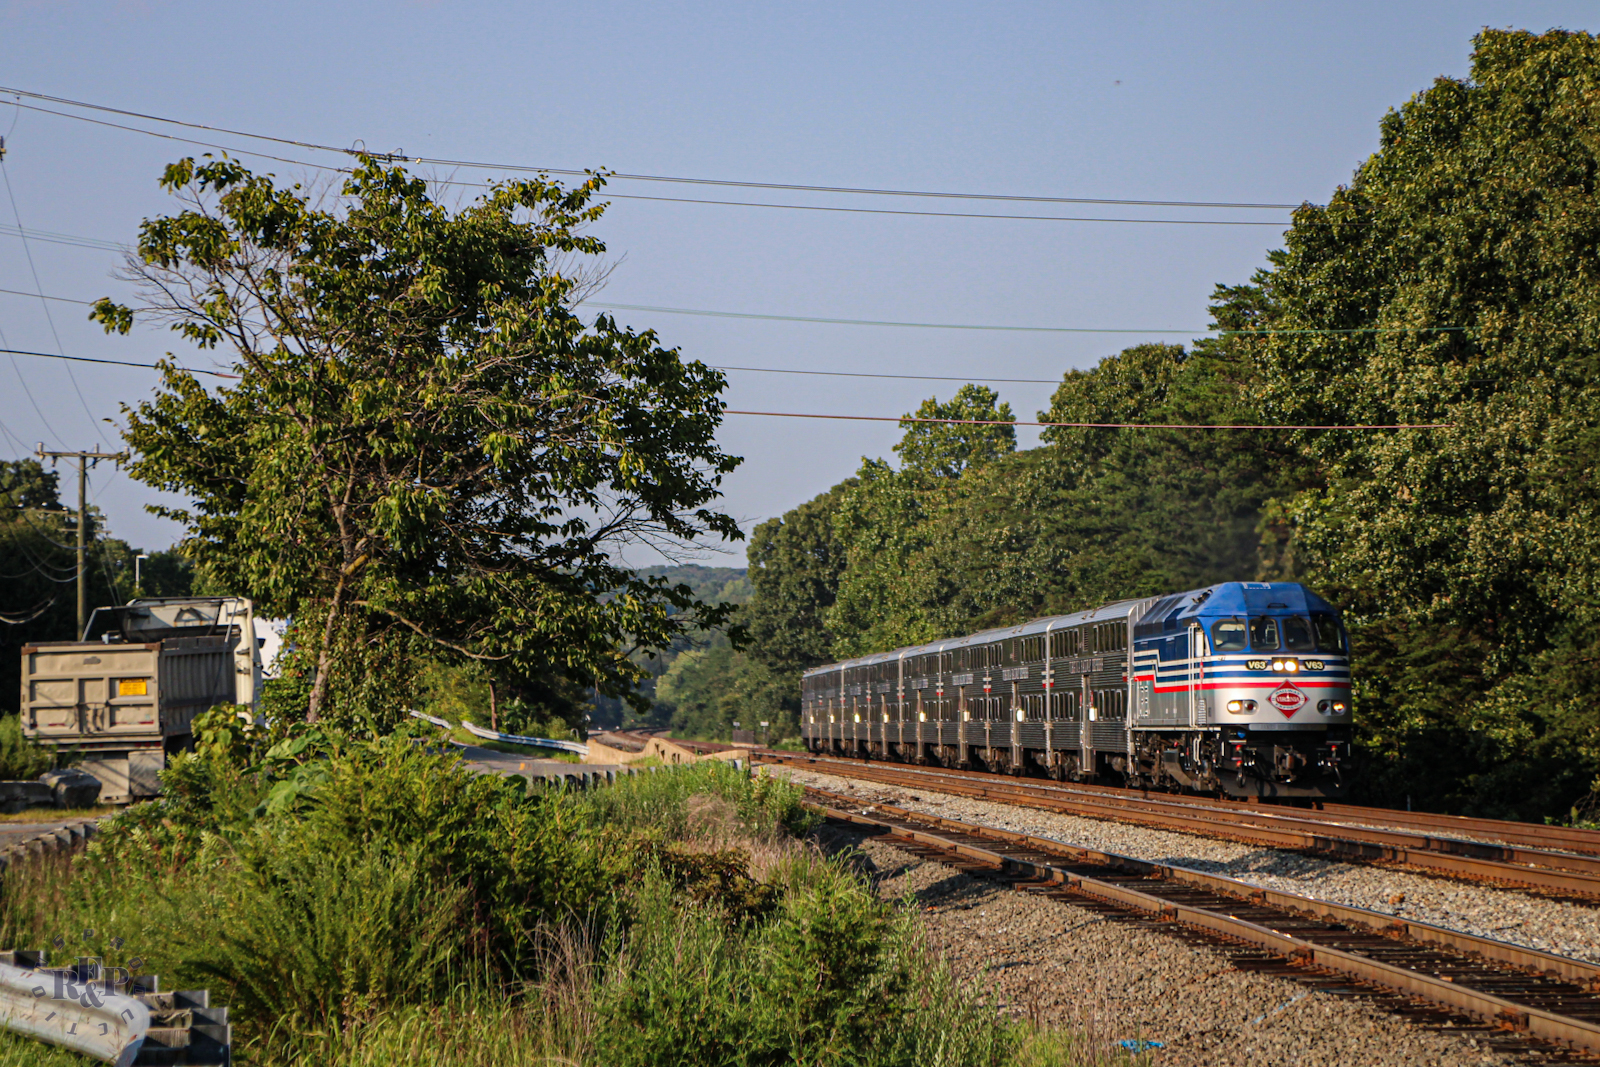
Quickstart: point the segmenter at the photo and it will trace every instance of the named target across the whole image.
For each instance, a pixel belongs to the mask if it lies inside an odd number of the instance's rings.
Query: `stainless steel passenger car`
[[[1121,601],[1082,612],[853,659],[807,671],[802,680],[802,736],[812,751],[1021,773],[1250,796],[1333,797],[1343,794],[1341,768],[1348,762],[1350,737],[1350,675],[1346,635],[1332,607],[1298,583],[1233,583],[1157,598]]]

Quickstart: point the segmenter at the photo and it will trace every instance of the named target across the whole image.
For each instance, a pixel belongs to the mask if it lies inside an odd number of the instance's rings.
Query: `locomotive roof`
[[[1276,612],[1304,613],[1313,611],[1335,613],[1334,607],[1299,583],[1226,582],[1200,589],[1158,597],[1122,600],[1072,614],[1037,618],[1015,626],[996,628],[965,635],[863,656],[816,667],[804,672],[803,676],[871,665],[906,657],[952,650],[976,644],[987,644],[1008,638],[1035,635],[1062,628],[1133,615],[1136,622],[1162,622],[1170,624],[1191,618]]]

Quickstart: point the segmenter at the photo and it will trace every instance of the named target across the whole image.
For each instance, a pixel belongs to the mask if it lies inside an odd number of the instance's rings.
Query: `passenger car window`
[[[1346,646],[1342,628],[1334,617],[1327,615],[1316,615],[1312,617],[1318,650],[1326,652],[1342,653],[1346,651]]]
[[[1279,636],[1276,620],[1269,617],[1251,617],[1250,622],[1250,641],[1252,649],[1259,651],[1270,651],[1279,649]]]
[[[1315,649],[1311,627],[1307,618],[1300,616],[1291,616],[1280,620],[1284,649],[1305,652]]]
[[[1217,652],[1231,651],[1243,651],[1246,647],[1246,625],[1241,619],[1222,619],[1212,625],[1212,645]]]

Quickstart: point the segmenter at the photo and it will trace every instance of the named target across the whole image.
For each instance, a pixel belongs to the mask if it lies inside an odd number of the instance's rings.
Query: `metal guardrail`
[[[150,1009],[135,997],[100,991],[84,996],[78,983],[62,983],[33,970],[0,963],[0,1026],[120,1067],[129,1067],[144,1045],[151,1023]],[[68,994],[59,998],[50,995],[65,984]]]
[[[74,850],[88,841],[98,831],[97,820],[86,820],[66,824],[0,849],[0,874],[12,865],[36,857]]]
[[[505,743],[539,747],[587,755],[589,750],[587,745],[579,742],[505,734],[483,729],[470,722],[463,721],[460,726],[475,736],[485,739]],[[454,729],[456,724],[412,709],[408,714],[414,718],[429,722],[443,729]]]
[[[45,952],[0,951],[0,1027],[121,1067],[149,1065],[231,1065],[231,1030],[227,1008],[211,1008],[207,990],[160,993],[158,978],[148,975],[132,976],[120,968],[106,968],[96,959],[82,959],[70,967],[46,967]]]
[[[469,722],[463,721],[462,727],[477,737],[505,743],[540,747],[586,755],[589,750],[588,745],[577,742],[505,734],[483,729]]]

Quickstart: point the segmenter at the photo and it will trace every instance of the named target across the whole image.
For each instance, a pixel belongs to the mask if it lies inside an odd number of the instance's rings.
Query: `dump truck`
[[[240,704],[254,713],[262,668],[251,600],[237,597],[139,598],[121,606],[95,609],[80,641],[29,644],[22,649],[21,716],[25,735],[44,745],[72,750],[78,766],[102,781],[101,802],[126,803],[159,793],[159,774],[169,756],[192,746],[191,723],[196,714],[220,704]]]

